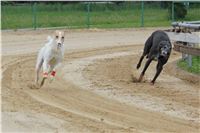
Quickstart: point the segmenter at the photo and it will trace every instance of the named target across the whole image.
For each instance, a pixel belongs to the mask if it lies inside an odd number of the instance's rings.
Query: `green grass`
[[[126,4],[119,6],[112,4],[91,4],[90,21],[90,27],[97,28],[121,28],[140,27],[141,23],[141,13],[140,4],[135,4],[128,1]],[[38,4],[37,7],[36,21],[36,26],[40,28],[49,27],[58,27],[65,26],[75,28],[77,27],[82,28],[87,28],[87,5],[83,4],[70,4],[64,5],[58,4],[52,5]],[[2,16],[1,23],[2,29],[12,29],[29,28],[33,28],[33,18],[32,7],[30,3],[25,5],[20,5],[16,6],[8,5],[3,5],[1,9],[1,18]],[[147,27],[171,26],[171,20],[168,19],[168,9],[162,9],[158,6],[144,6],[144,26]],[[197,20],[200,18],[200,14],[198,13],[200,10],[199,8],[192,8],[188,10],[188,14],[184,20]]]
[[[193,56],[192,59],[192,67],[189,67],[187,61],[183,60],[180,60],[177,65],[184,70],[185,70],[192,73],[199,74],[200,74],[200,56]]]

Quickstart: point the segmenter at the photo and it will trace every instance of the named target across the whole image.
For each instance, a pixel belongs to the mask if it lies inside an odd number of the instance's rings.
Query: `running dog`
[[[48,43],[45,44],[40,50],[38,54],[36,66],[36,76],[35,81],[37,86],[38,85],[39,77],[39,73],[41,68],[43,68],[43,78],[41,82],[40,87],[42,87],[44,83],[47,78],[49,73],[51,73],[50,78],[51,76],[51,82],[54,79],[56,72],[57,67],[60,66],[61,63],[64,57],[64,32],[62,31],[55,31],[55,36],[53,37],[48,36]]]
[[[161,30],[151,33],[153,34],[146,40],[144,48],[143,53],[137,65],[137,69],[139,69],[141,65],[143,59],[146,55],[147,61],[142,72],[141,73],[139,78],[138,81],[141,82],[145,73],[145,72],[150,64],[152,60],[158,61],[158,63],[156,69],[157,70],[155,75],[152,81],[151,82],[152,86],[154,84],[157,78],[161,72],[163,68],[163,65],[167,63],[169,57],[171,52],[172,46],[170,42],[170,40],[167,34],[163,31],[159,31]]]

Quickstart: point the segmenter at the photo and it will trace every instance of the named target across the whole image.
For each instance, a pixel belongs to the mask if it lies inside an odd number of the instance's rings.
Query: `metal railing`
[[[172,25],[174,29],[173,28],[172,32],[167,32],[167,33],[172,41],[174,41],[174,50],[182,53],[182,59],[187,60],[188,66],[191,67],[192,67],[192,56],[200,56],[200,21],[195,21],[191,22],[173,22]],[[193,34],[196,32],[198,34]]]

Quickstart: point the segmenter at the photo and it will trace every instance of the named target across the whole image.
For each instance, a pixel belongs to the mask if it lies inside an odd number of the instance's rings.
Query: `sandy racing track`
[[[56,78],[51,84],[47,81],[43,88],[37,89],[33,88],[35,74],[34,69],[36,61],[36,55],[38,50],[45,42],[46,37],[54,31],[48,30],[28,31],[6,32],[2,32],[2,87],[1,91],[2,101],[2,130],[6,132],[10,131],[25,132],[120,132],[177,132],[194,133],[199,131],[200,125],[199,109],[200,105],[199,96],[199,76],[182,71],[176,67],[176,61],[181,57],[180,53],[173,51],[169,61],[154,86],[150,85],[149,82],[153,77],[155,73],[155,62],[150,66],[142,83],[137,83],[136,81],[142,69],[136,70],[136,64],[141,54],[145,40],[156,29],[121,29],[117,30],[67,30],[65,44],[66,49],[65,58],[62,66],[58,71]]]

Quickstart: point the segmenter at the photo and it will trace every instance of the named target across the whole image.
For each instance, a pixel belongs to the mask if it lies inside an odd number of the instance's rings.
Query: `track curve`
[[[143,47],[139,46],[133,46],[115,47],[78,52],[66,54],[64,64],[53,83],[51,84],[47,82],[43,88],[39,89],[30,89],[30,87],[33,83],[34,79],[34,67],[36,58],[36,54],[22,55],[11,57],[7,57],[3,58],[2,96],[2,105],[4,124],[9,124],[8,118],[12,117],[6,113],[13,113],[14,117],[24,114],[25,119],[29,120],[30,116],[39,121],[39,119],[34,117],[33,113],[44,115],[44,121],[48,119],[56,120],[59,123],[56,125],[50,122],[44,122],[44,125],[37,125],[37,129],[46,130],[46,127],[59,132],[66,131],[79,132],[83,131],[88,132],[108,132],[112,131],[125,132],[142,132],[146,131],[153,132],[164,132],[169,131],[180,132],[184,132],[188,131],[197,132],[199,127],[198,123],[199,119],[191,119],[197,117],[198,117],[198,109],[199,105],[197,91],[198,93],[198,85],[192,84],[178,78],[174,78],[172,74],[165,71],[155,88],[146,83],[131,83],[130,74],[131,68],[133,72],[135,70],[129,65],[137,63],[138,51]],[[133,99],[136,93],[140,97],[142,97],[144,93],[148,93],[149,101],[156,97],[172,101],[163,105],[164,106],[173,106],[176,113],[176,103],[178,105],[182,104],[183,109],[191,111],[187,118],[183,117],[175,117],[159,110],[152,110],[143,106],[137,106],[137,104],[127,104],[127,100],[123,101],[129,93]],[[88,64],[84,65],[84,69],[80,68],[74,71],[70,69],[69,65],[81,65],[79,64],[72,64],[78,60],[83,62],[89,58],[95,60]],[[22,126],[29,128],[24,122],[19,120],[13,126],[25,132],[27,128],[22,128]],[[78,73],[83,75],[83,78],[91,82],[91,84],[81,85],[77,83],[84,82],[78,77]],[[110,90],[115,90],[111,93],[101,87],[106,85],[109,86]],[[175,83],[183,86],[178,87],[174,84],[170,86],[169,82],[177,80]],[[178,91],[177,95],[181,97],[179,100],[176,96],[169,95],[176,91]],[[182,99],[191,97],[187,102],[181,101]],[[171,59],[174,60],[177,58],[177,54],[174,54]],[[112,55],[117,53],[127,53],[113,56]],[[156,101],[154,107],[157,107],[159,101]],[[149,73],[146,78],[151,77],[151,73]],[[191,109],[184,108],[186,104]],[[7,130],[3,124],[3,130]],[[137,75],[137,71],[132,73],[133,74]],[[116,91],[113,86],[118,87]],[[167,81],[163,85],[162,81]],[[136,89],[130,89],[131,86]],[[167,77],[163,75],[167,73]],[[86,87],[90,85],[90,89]],[[108,58],[101,58],[103,57],[110,57]],[[119,92],[120,95],[115,94]],[[29,112],[27,114],[22,112]],[[134,100],[130,98],[129,100]]]

